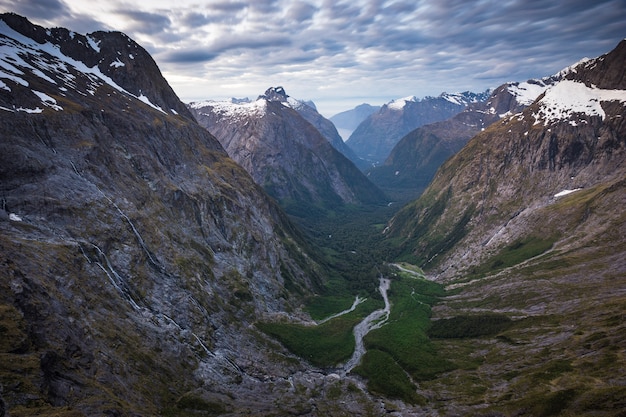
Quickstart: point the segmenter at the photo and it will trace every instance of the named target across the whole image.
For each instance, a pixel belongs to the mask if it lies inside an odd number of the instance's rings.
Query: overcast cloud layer
[[[270,86],[282,85],[292,97],[314,101],[321,113],[328,117],[364,102],[378,106],[393,99],[412,95],[420,97],[467,90],[478,92],[508,81],[519,81],[551,75],[585,57],[596,57],[613,49],[626,35],[626,0],[577,0],[561,1],[527,0],[426,0],[420,1],[396,0],[156,0],[137,2],[114,0],[103,2],[83,0],[0,0],[0,10],[16,12],[45,27],[64,26],[82,34],[100,30],[118,30],[126,33],[151,53],[168,81],[184,102],[237,97],[255,98]]]

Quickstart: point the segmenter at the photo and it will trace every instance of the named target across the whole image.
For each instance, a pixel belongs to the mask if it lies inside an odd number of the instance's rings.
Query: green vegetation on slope
[[[316,261],[326,267],[328,274],[325,285],[321,292],[323,296],[339,296],[354,300],[356,293],[366,297],[379,297],[377,289],[379,275],[386,272],[383,266],[388,260],[395,257],[395,250],[390,243],[385,241],[382,231],[391,215],[398,209],[394,206],[346,206],[321,217],[310,213],[304,214],[300,217],[292,217],[295,223],[299,224],[306,234],[311,246],[315,248]]]
[[[471,315],[463,315],[434,321],[428,332],[429,336],[435,338],[464,338],[485,336],[496,335],[510,327],[512,320],[504,314],[488,313],[487,314]]]
[[[416,381],[433,378],[438,373],[454,369],[455,365],[438,354],[427,336],[427,331],[430,325],[431,308],[444,293],[443,288],[440,284],[422,279],[407,277],[407,273],[400,273],[392,283],[389,293],[390,302],[392,306],[389,320],[384,326],[369,333],[364,339],[366,348],[368,352],[376,350],[386,353],[406,372]],[[372,365],[367,368],[359,367],[355,371],[367,378],[375,385],[380,385],[381,378],[385,378],[384,372],[371,372],[376,370],[384,371],[384,367]],[[379,355],[368,360],[384,357]]]
[[[307,360],[314,365],[321,367],[332,367],[350,358],[355,348],[355,341],[352,331],[355,325],[372,311],[381,307],[382,302],[374,300],[366,300],[353,311],[318,325],[306,325],[291,323],[257,323],[257,327],[267,334],[277,339],[288,349],[293,353]]]
[[[509,245],[500,250],[495,256],[478,266],[469,270],[469,276],[480,276],[510,267],[542,254],[550,249],[558,238],[554,237],[543,237],[531,236],[526,238],[518,239]]]
[[[411,380],[404,369],[399,365],[391,355],[379,350],[370,350],[365,353],[362,359],[361,365],[356,369],[356,372],[367,377],[368,381],[367,387],[369,391],[390,397],[400,399],[408,403],[419,404],[426,404],[425,398],[417,394],[417,387]]]
[[[354,302],[354,297],[348,296],[337,296],[330,295],[326,296],[321,296],[310,299],[306,307],[306,310],[314,320],[318,320],[319,321],[339,312],[349,309]]]

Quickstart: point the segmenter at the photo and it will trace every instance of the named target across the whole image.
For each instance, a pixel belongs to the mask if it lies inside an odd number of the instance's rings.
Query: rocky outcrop
[[[300,115],[317,129],[335,149],[361,169],[369,165],[356,155],[352,149],[346,144],[339,134],[336,127],[332,122],[321,115],[317,110],[313,102],[306,102],[298,100],[292,98],[288,99],[285,93],[285,100],[280,97],[276,101],[280,101],[297,111]]]

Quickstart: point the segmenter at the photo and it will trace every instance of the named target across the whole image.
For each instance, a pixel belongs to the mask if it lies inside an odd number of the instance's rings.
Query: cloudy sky
[[[151,53],[168,81],[184,102],[246,96],[254,99],[268,87],[282,85],[290,96],[300,99],[313,100],[321,113],[327,117],[365,102],[378,105],[409,95],[420,97],[468,90],[478,92],[504,83],[551,75],[585,57],[596,57],[613,49],[626,35],[626,0],[620,0],[237,0],[0,0],[0,11],[16,12],[45,27],[61,26],[84,34],[98,30],[115,30],[125,32]]]

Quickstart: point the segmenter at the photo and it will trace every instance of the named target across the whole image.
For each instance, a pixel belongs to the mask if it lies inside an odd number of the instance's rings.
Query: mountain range
[[[369,162],[370,166],[380,164],[386,159],[393,148],[402,137],[411,131],[423,125],[448,119],[465,108],[468,104],[485,100],[489,95],[488,91],[480,94],[468,92],[452,94],[444,93],[437,97],[426,97],[422,99],[412,96],[392,101],[384,105],[377,111],[371,114],[361,122],[348,139],[346,143],[359,157]]]
[[[328,134],[332,131],[339,142],[343,143],[329,121],[325,119],[310,106],[294,100],[289,100],[283,88],[270,88],[254,102],[219,102],[211,101],[191,103],[189,107],[200,124],[216,136],[230,156],[253,176],[256,182],[285,207],[289,213],[300,216],[309,215],[321,209],[330,209],[347,204],[375,204],[384,202],[385,198],[382,192],[370,182],[358,168],[331,144],[315,125]]]
[[[440,166],[419,198],[396,210],[354,164],[331,144],[332,129],[314,114],[314,105],[289,98],[282,87],[271,87],[256,100],[182,104],[148,53],[120,32],[76,33],[63,28],[46,29],[12,13],[0,17],[0,417],[43,416],[398,416],[620,416],[626,404],[625,252],[626,154],[626,40],[602,57],[584,60],[550,79],[502,86],[482,106],[477,102],[438,130],[431,146],[463,135],[441,133],[446,125],[473,136]],[[318,229],[304,229],[299,221],[302,215],[316,217]]]
[[[493,123],[504,117],[517,113],[530,104],[549,87],[558,81],[567,70],[563,70],[561,73],[541,79],[507,83],[493,90],[487,100],[471,103],[461,112],[446,120],[422,126],[410,132],[397,143],[384,163],[368,170],[368,178],[398,200],[403,201],[418,197],[431,180],[442,163],[457,152],[474,136]]]

